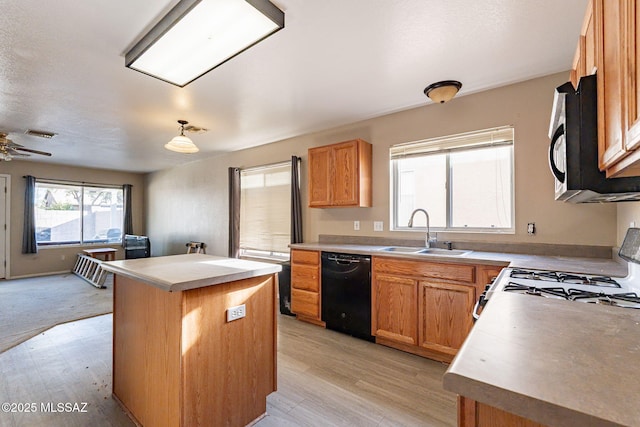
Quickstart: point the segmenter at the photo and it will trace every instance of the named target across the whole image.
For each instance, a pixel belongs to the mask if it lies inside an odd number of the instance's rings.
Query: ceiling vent
[[[54,138],[53,137],[58,134],[51,132],[37,130],[29,129],[24,132],[27,135],[43,138],[48,139]]]

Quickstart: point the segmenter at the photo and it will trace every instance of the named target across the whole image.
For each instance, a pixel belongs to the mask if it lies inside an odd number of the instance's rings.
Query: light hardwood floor
[[[297,321],[293,317],[279,315],[278,391],[268,396],[267,415],[257,423],[257,427],[306,426],[454,426],[456,421],[455,395],[442,390],[441,381],[446,365]],[[0,427],[134,426],[111,397],[111,339],[112,315],[106,315],[58,326],[0,355],[0,403],[35,404],[37,411],[29,413],[0,412]],[[43,412],[47,405],[62,403],[85,403],[87,412]]]

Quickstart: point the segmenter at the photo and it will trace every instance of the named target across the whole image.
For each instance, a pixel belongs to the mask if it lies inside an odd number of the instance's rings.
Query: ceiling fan
[[[8,138],[6,133],[0,133],[0,161],[11,161],[13,157],[27,157],[31,155],[25,153],[30,153],[42,155],[47,156],[51,156],[51,153],[46,152],[37,150],[30,149],[23,146],[14,142]]]

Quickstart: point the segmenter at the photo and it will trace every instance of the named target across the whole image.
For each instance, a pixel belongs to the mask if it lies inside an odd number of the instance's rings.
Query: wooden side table
[[[115,260],[115,255],[118,249],[108,248],[97,248],[93,249],[85,249],[81,251],[89,256],[93,258],[101,259],[105,261],[111,261]]]

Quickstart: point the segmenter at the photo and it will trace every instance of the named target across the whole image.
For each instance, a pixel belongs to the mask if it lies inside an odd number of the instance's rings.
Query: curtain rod
[[[273,167],[283,166],[286,165],[291,164],[291,159],[282,161],[266,164],[253,166],[249,167],[239,167],[238,169],[241,171],[250,171],[254,170],[265,169]],[[298,156],[294,156],[297,157],[297,162],[300,163],[302,158]]]
[[[33,177],[37,180],[53,183],[68,183],[86,185],[93,186],[116,187],[120,187],[126,184],[114,184],[96,183],[80,181],[66,180],[59,179],[43,178]],[[23,178],[27,179],[27,176],[23,176]],[[132,184],[127,184],[130,185]]]

